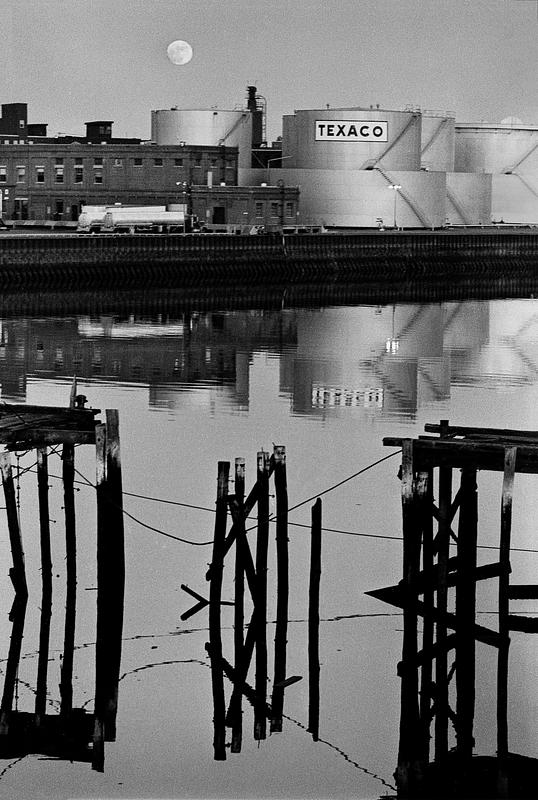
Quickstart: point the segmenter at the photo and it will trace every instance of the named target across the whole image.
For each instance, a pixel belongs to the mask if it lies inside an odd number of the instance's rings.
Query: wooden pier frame
[[[538,432],[450,426],[446,419],[436,425],[426,424],[427,435],[412,439],[385,437],[384,445],[402,447],[402,463],[400,472],[403,528],[403,579],[398,585],[366,593],[403,609],[403,650],[398,672],[401,678],[401,724],[396,778],[399,797],[434,797],[442,787],[442,797],[471,797],[481,779],[487,787],[487,797],[533,796],[538,769],[538,761],[509,752],[508,721],[508,681],[510,630],[538,632],[537,620],[510,614],[510,599],[538,598],[538,586],[510,586],[510,556],[514,481],[517,472],[538,474]],[[474,756],[475,666],[477,641],[497,648],[497,756],[483,761]],[[477,472],[483,470],[503,472],[498,561],[477,567],[478,527]],[[491,578],[498,579],[498,631],[476,624],[476,583]],[[454,494],[455,470],[462,472],[459,485]],[[429,749],[433,721],[433,761]],[[418,622],[422,618],[421,642]],[[438,503],[433,500],[436,486]]]
[[[7,526],[13,561],[10,575],[15,593],[10,616],[12,631],[0,705],[0,758],[17,757],[33,752],[59,758],[89,762],[98,771],[104,770],[104,742],[115,739],[123,616],[124,566],[123,516],[118,413],[107,409],[105,424],[96,420],[99,409],[85,409],[85,397],[77,394],[74,380],[68,408],[58,407],[2,404],[0,411],[0,442],[6,449],[0,456],[0,469],[6,508]],[[73,706],[73,680],[76,624],[77,540],[74,479],[75,473],[75,449],[76,445],[94,445],[96,454],[97,546],[97,618],[95,686],[95,709],[93,715]],[[41,570],[40,626],[34,714],[13,708],[29,590],[26,578],[24,553],[10,451],[36,450]],[[53,614],[52,561],[48,464],[52,449],[61,448],[66,565],[65,611],[60,681],[60,714],[46,713],[51,623]]]
[[[214,732],[213,747],[215,760],[226,759],[225,727],[232,729],[230,748],[231,753],[240,753],[242,742],[242,698],[246,697],[254,711],[253,737],[258,743],[266,738],[268,720],[271,733],[281,732],[283,723],[285,690],[302,676],[286,676],[289,584],[288,498],[285,447],[275,444],[272,455],[262,450],[258,452],[256,482],[245,498],[245,458],[235,459],[235,493],[228,493],[228,482],[231,464],[219,461],[218,472],[217,511],[215,525],[212,560],[205,577],[210,581],[209,601],[185,585],[180,587],[197,600],[196,604],[181,615],[184,620],[209,605],[209,641],[205,645],[211,663]],[[269,655],[267,645],[268,597],[267,581],[270,522],[276,522],[276,612],[273,667],[274,671],[271,703],[267,699]],[[221,607],[225,605],[234,605],[234,666],[224,657],[221,628]],[[319,585],[321,530],[321,500],[318,504],[319,531],[313,532],[313,541],[320,541],[312,581],[317,587],[314,600],[315,610],[310,603],[311,628],[319,624]],[[235,544],[234,603],[222,600],[223,573],[226,556]],[[311,695],[318,698],[311,703],[310,719],[313,735],[317,737],[319,721],[312,709],[319,708],[319,655],[316,639],[309,651],[317,657],[318,682],[311,685]],[[276,512],[270,515],[270,477],[274,476]],[[226,712],[223,676],[232,682],[232,691]],[[246,522],[257,504],[256,523],[247,528]],[[249,531],[256,536],[254,559],[248,537]],[[254,686],[246,682],[254,658]],[[251,608],[251,616],[245,632],[245,614],[248,604]],[[230,511],[232,522],[230,530],[226,532],[227,521],[226,508]]]

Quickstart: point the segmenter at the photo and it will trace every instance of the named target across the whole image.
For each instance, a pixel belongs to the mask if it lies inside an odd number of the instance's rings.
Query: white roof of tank
[[[455,127],[458,129],[472,129],[489,130],[493,131],[498,130],[504,131],[517,130],[538,131],[538,125],[531,125],[520,123],[514,124],[504,121],[499,123],[484,122],[466,123],[457,122]]]

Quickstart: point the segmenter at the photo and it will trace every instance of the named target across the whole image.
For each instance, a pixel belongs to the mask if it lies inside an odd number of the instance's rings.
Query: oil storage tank
[[[458,123],[455,128],[455,172],[486,172],[504,174],[510,174],[516,171],[521,174],[538,173],[538,127],[525,124],[513,117],[497,124],[485,123]]]
[[[288,168],[368,170],[378,167],[397,170],[420,170],[421,146],[421,114],[413,111],[400,111],[355,107],[328,109],[300,110],[283,118],[283,158],[288,159]]]
[[[491,210],[492,221],[514,224],[538,224],[538,126],[527,125],[515,117],[508,117],[498,124],[486,123],[474,123],[458,124],[456,128],[455,151],[455,172],[492,173]]]
[[[454,170],[455,134],[455,117],[444,112],[428,111],[422,111],[422,120],[421,161],[421,169],[450,172]]]
[[[159,145],[196,145],[238,147],[238,164],[241,168],[250,166],[251,160],[253,114],[247,110],[193,109],[184,109],[172,108],[151,111],[151,140]]]

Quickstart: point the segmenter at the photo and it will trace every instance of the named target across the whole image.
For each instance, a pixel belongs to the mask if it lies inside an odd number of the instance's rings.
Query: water
[[[6,402],[66,405],[73,374],[92,408],[119,408],[126,517],[126,599],[117,742],[107,743],[104,775],[92,771],[90,765],[42,760],[35,756],[0,761],[0,790],[9,798],[122,798],[265,797],[376,798],[391,791],[398,744],[399,688],[396,667],[401,648],[401,618],[397,611],[363,594],[401,578],[401,529],[397,455],[335,488],[330,488],[394,451],[382,445],[383,436],[418,436],[426,423],[446,418],[455,424],[538,429],[538,304],[533,300],[431,304],[152,314],[147,316],[127,305],[89,316],[3,317],[0,344],[1,399]],[[287,674],[304,676],[286,690],[284,730],[259,744],[252,739],[252,708],[244,701],[243,752],[213,761],[211,675],[204,645],[208,638],[206,609],[183,623],[179,616],[193,604],[181,583],[207,596],[205,575],[212,548],[186,544],[161,533],[199,543],[212,541],[218,461],[245,457],[247,493],[255,481],[256,451],[286,445],[290,515],[290,614]],[[78,593],[74,703],[92,710],[95,627],[95,497],[87,482],[96,480],[92,447],[77,447]],[[40,590],[34,473],[20,477],[21,517],[30,595],[18,690],[18,709],[33,710]],[[323,494],[323,544],[320,611],[321,685],[320,742],[307,733],[308,705],[307,626],[310,516],[313,499]],[[511,697],[511,748],[536,757],[536,698],[532,686],[532,646],[522,634],[514,634]],[[57,710],[65,569],[60,482],[50,478],[54,568],[53,650],[49,667],[50,710]],[[490,713],[494,676],[492,655],[480,646],[476,749],[492,753],[494,746]],[[535,490],[531,478],[517,476],[513,546],[534,549]],[[499,477],[485,477],[481,485],[480,542],[498,543]],[[5,566],[0,577],[2,658],[6,657],[11,629],[7,618],[13,595]],[[514,582],[534,582],[537,554],[513,553]],[[223,607],[223,650],[233,660],[233,609]],[[233,564],[225,569],[224,599],[233,598]],[[276,569],[272,528],[268,579],[273,589]],[[493,595],[480,594],[480,611],[492,610]],[[60,458],[50,455],[50,472],[60,475]],[[10,564],[6,542],[0,546],[0,564]],[[275,619],[275,597],[269,593],[269,620]],[[271,655],[275,625],[269,624],[267,639]],[[21,467],[32,465],[32,453],[20,456]],[[491,552],[483,551],[482,563],[493,560]]]

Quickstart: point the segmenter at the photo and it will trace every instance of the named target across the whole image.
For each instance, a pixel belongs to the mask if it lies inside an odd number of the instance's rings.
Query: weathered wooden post
[[[48,449],[44,447],[37,450],[37,469],[40,534],[41,572],[42,587],[38,663],[36,688],[35,709],[36,725],[39,725],[46,712],[47,680],[49,655],[50,627],[52,612],[52,568],[49,511],[48,480]]]
[[[288,517],[288,502],[285,446],[275,446],[273,455],[276,504],[276,541],[277,563],[277,607],[276,614],[274,674],[272,698],[271,704],[272,714],[270,722],[270,732],[282,732],[282,721],[287,661],[287,637],[289,592]]]
[[[257,700],[254,711],[254,739],[259,740],[266,739],[267,657],[266,627],[267,623],[267,561],[269,534],[269,471],[270,467],[269,454],[264,451],[259,451],[257,455],[257,478],[259,490],[258,501],[256,560],[256,594],[254,611],[256,623],[256,648],[255,659],[256,665],[255,688]]]
[[[421,668],[419,709],[421,736],[420,758],[426,762],[429,760],[432,695],[433,650],[434,644],[434,616],[435,594],[433,522],[432,508],[433,504],[433,469],[418,472],[416,480],[416,490],[417,512],[422,534],[422,549],[423,593],[422,660]]]
[[[66,595],[63,656],[60,687],[61,701],[61,714],[68,717],[72,710],[73,689],[72,683],[76,618],[76,599],[77,577],[76,546],[76,525],[74,495],[74,445],[64,443],[62,455],[62,468],[64,495],[65,538],[66,546]]]
[[[456,685],[457,692],[456,713],[458,724],[456,732],[457,750],[459,756],[464,759],[470,759],[473,753],[474,740],[473,733],[475,698],[475,658],[476,642],[474,628],[476,620],[476,583],[478,515],[476,483],[476,469],[464,468],[461,475],[461,482],[459,494],[459,516],[457,550],[458,565],[456,589]]]
[[[505,451],[501,506],[501,521],[499,555],[500,568],[498,609],[499,613],[499,636],[497,680],[497,744],[498,766],[498,791],[500,797],[508,797],[508,778],[506,764],[508,753],[508,676],[510,640],[509,635],[509,598],[510,556],[513,492],[517,453],[517,447],[507,447]]]
[[[313,741],[318,741],[319,735],[320,685],[319,638],[319,624],[320,620],[319,609],[321,566],[322,520],[322,502],[319,497],[312,508],[311,517],[311,552],[309,590],[308,635],[309,689],[309,705],[308,730],[312,735]]]
[[[12,708],[14,694],[21,651],[28,595],[22,539],[18,519],[15,491],[13,479],[10,452],[0,453],[0,469],[2,477],[13,566],[10,570],[10,575],[15,591],[15,597],[9,617],[13,624],[7,662],[5,670],[4,688],[0,708],[0,734],[6,733],[9,725],[9,714]]]
[[[116,720],[122,639],[125,572],[122,490],[118,416],[117,410],[106,410],[106,424],[98,424],[95,430],[96,452],[97,538],[97,628],[96,651],[95,731],[93,768],[102,772],[104,765],[104,741],[114,741],[116,734]]]
[[[238,527],[236,539],[235,558],[235,592],[234,615],[234,660],[236,675],[241,673],[240,667],[243,656],[244,634],[244,550],[246,545],[245,538],[244,507],[245,485],[245,458],[235,458],[235,497],[242,521],[237,523]],[[237,753],[241,751],[242,739],[242,690],[233,694],[230,703],[230,716],[232,728],[231,753]]]
[[[449,697],[447,634],[446,616],[448,608],[448,566],[451,522],[452,484],[452,467],[440,466],[439,471],[439,521],[437,539],[438,565],[437,588],[437,608],[438,616],[436,626],[436,635],[437,653],[435,675],[435,703],[436,707],[435,728],[435,761],[442,762],[448,754],[448,719]],[[448,426],[448,421],[441,420],[441,438]]]
[[[111,599],[111,640],[109,653],[111,674],[111,690],[108,702],[106,725],[111,742],[115,739],[118,696],[118,689],[121,661],[124,603],[125,575],[124,527],[123,500],[118,412],[114,409],[106,409],[106,458],[109,525],[109,556],[111,563],[111,578],[109,583]]]
[[[403,522],[403,578],[401,583],[403,598],[403,627],[401,705],[400,728],[397,774],[398,789],[405,794],[411,791],[420,778],[421,760],[421,743],[418,700],[418,669],[417,665],[418,621],[417,587],[420,564],[420,534],[417,530],[417,506],[414,492],[413,441],[405,438],[402,443],[401,493]]]
[[[209,651],[211,663],[211,670],[214,713],[214,760],[226,760],[225,739],[226,714],[223,673],[222,666],[221,609],[221,598],[223,574],[224,544],[226,534],[228,485],[230,463],[220,461],[218,465],[216,512],[215,519],[214,538],[211,571],[209,614]]]

